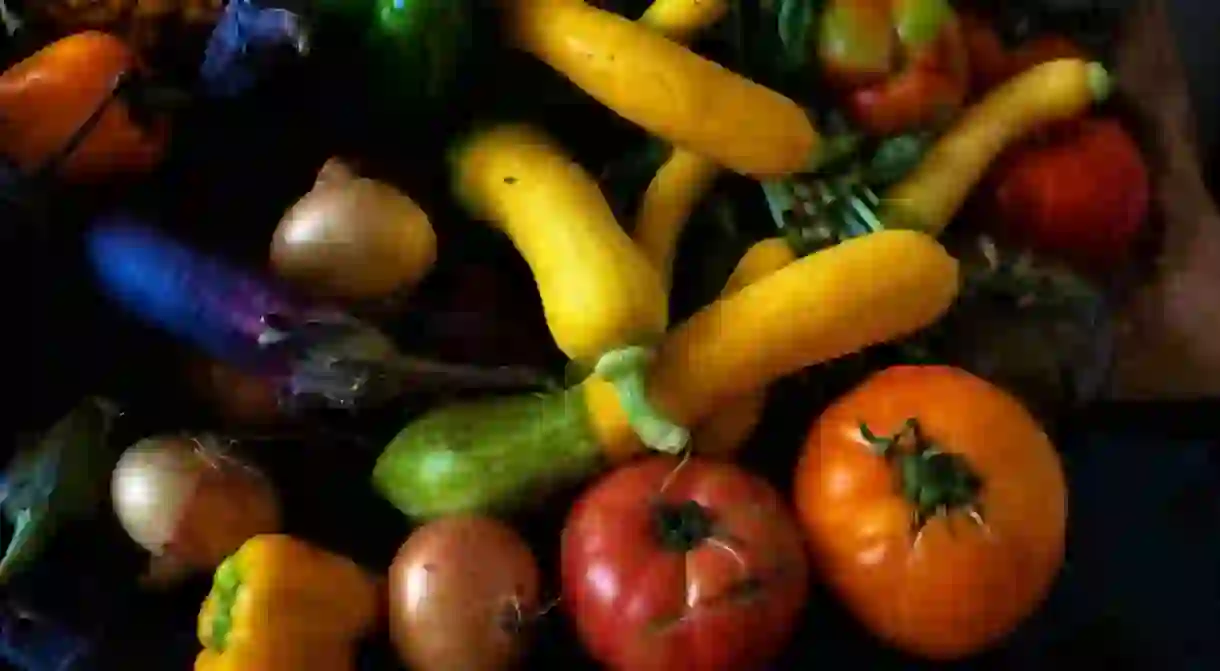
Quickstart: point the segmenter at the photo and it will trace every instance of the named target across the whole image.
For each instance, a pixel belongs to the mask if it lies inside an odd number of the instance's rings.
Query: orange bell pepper
[[[946,120],[963,104],[967,90],[969,73],[965,47],[956,15],[946,0],[829,0],[821,18],[818,43],[818,57],[828,82],[843,93],[845,107],[857,124],[874,135],[883,136],[924,128]]]
[[[270,534],[253,537],[217,568],[212,589],[202,605],[198,621],[198,636],[205,649],[196,658],[195,671],[342,671],[353,668],[353,646],[376,625],[380,611],[379,582],[348,558],[330,553],[286,535]]]
[[[164,116],[138,120],[123,89],[112,95],[120,79],[141,69],[134,52],[120,39],[105,33],[89,31],[68,36],[49,45],[0,74],[0,151],[26,173],[46,168],[49,161],[59,160],[54,173],[67,181],[90,182],[118,174],[143,172],[154,166],[162,157],[168,136],[168,124]],[[75,147],[62,157],[56,156],[68,148],[80,128],[100,109],[100,116]]]

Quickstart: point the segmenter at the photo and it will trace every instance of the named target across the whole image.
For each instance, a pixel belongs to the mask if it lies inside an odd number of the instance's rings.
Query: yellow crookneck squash
[[[504,124],[477,131],[463,141],[453,153],[456,192],[469,211],[505,233],[530,267],[541,299],[547,324],[558,347],[572,360],[589,366],[598,375],[616,384],[632,412],[632,421],[645,443],[667,450],[679,449],[689,439],[688,431],[654,412],[642,399],[643,374],[654,342],[660,339],[668,326],[668,299],[660,274],[620,226],[595,181],[550,138],[535,128],[520,124]]]
[[[666,142],[697,153],[730,170],[760,179],[780,177],[805,169],[820,148],[820,138],[805,110],[792,100],[700,56],[674,40],[652,29],[648,22],[635,22],[580,0],[508,0],[504,2],[507,36],[521,49],[541,60],[609,109]],[[658,9],[651,20],[668,19]]]
[[[883,197],[881,217],[886,226],[913,228],[937,235],[948,225],[991,164],[1006,148],[1047,124],[1079,117],[1108,96],[1112,87],[1110,76],[1101,64],[1076,59],[1061,59],[1036,66],[1018,75],[990,92],[981,100],[963,112],[949,129],[936,141],[913,171],[887,190]]]
[[[800,259],[712,303],[670,331],[658,345],[642,390],[644,401],[681,426],[697,426],[719,408],[800,369],[908,335],[934,322],[949,308],[958,291],[958,264],[932,237],[916,231],[888,230],[852,239]],[[386,448],[373,469],[373,483],[378,492],[409,517],[422,518],[465,512],[503,512],[536,503],[541,496],[591,476],[606,465],[632,458],[643,450],[620,393],[596,374],[568,390],[459,403],[434,409],[408,424]]]

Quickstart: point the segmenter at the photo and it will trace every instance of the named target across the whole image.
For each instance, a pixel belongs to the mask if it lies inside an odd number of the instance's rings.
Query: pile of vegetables
[[[1071,399],[1021,385],[1032,374],[980,363],[991,352],[1014,366],[1040,360],[1057,382],[1080,357],[1061,343],[1088,332],[1141,253],[1150,181],[1137,144],[1104,106],[1114,87],[1105,65],[1066,35],[1043,35],[1016,48],[1004,44],[989,16],[939,0],[787,0],[757,11],[754,24],[780,46],[771,69],[740,47],[709,58],[742,9],[722,0],[657,0],[637,12],[586,0],[506,0],[497,14],[493,58],[473,58],[474,4],[411,1],[319,4],[313,12],[230,4],[208,54],[219,59],[220,34],[247,15],[284,26],[304,64],[326,58],[327,27],[356,28],[378,84],[446,130],[443,156],[422,152],[410,164],[437,179],[413,182],[332,147],[254,237],[263,263],[229,257],[149,208],[98,208],[83,221],[84,266],[104,305],[181,358],[164,368],[187,371],[180,392],[204,408],[176,427],[131,399],[123,414],[148,420],[123,452],[109,441],[112,410],[86,403],[46,437],[39,461],[14,460],[1,503],[19,528],[0,567],[0,582],[38,559],[30,528],[50,536],[56,517],[87,518],[98,509],[107,473],[118,526],[152,558],[142,589],[189,592],[191,575],[214,575],[198,614],[198,670],[355,670],[361,643],[373,636],[411,670],[506,669],[527,663],[540,626],[562,616],[589,657],[609,669],[762,669],[808,639],[795,635],[818,583],[883,645],[930,660],[959,660],[997,646],[1042,604],[1064,561],[1068,485],[1041,413]],[[0,74],[0,147],[19,177],[37,176],[65,192],[102,183],[115,190],[164,168],[170,128],[205,90],[258,89],[241,69],[241,87],[195,89],[169,106],[143,71],[139,48],[110,33],[80,32],[56,40]],[[292,519],[300,469],[281,443],[322,445],[336,483],[351,464],[366,477],[355,485],[389,504],[404,525],[384,549],[359,558]],[[500,62],[517,76],[539,77],[540,105],[590,111],[587,133],[624,131],[643,178],[619,184],[615,156],[585,156],[541,117],[508,114],[495,104],[459,112],[454,82],[494,80]],[[505,359],[500,366],[442,358],[419,343],[448,319],[491,334],[525,331],[554,351],[552,367]],[[489,284],[521,285],[533,302],[494,308],[511,318],[480,323],[478,307],[435,308],[463,262],[490,265]],[[716,240],[733,262],[685,304],[679,298],[702,240]],[[769,431],[764,412],[777,393],[793,398],[808,429],[803,439]],[[748,470],[757,457],[791,465],[781,488]],[[340,514],[349,535],[385,534]],[[308,500],[348,496],[310,484]],[[711,220],[729,219],[730,243]]]

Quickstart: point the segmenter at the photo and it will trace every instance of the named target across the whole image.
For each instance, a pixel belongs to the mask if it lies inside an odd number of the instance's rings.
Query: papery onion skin
[[[273,236],[270,254],[271,262],[277,274],[308,292],[324,298],[356,300],[380,298],[412,288],[430,271],[436,260],[437,240],[427,214],[409,197],[388,184],[356,175],[341,161],[332,158],[321,169],[312,189],[298,200],[282,218]]]
[[[527,629],[539,612],[539,570],[532,551],[514,530],[498,521],[485,517],[461,516],[440,519],[416,530],[401,548],[389,571],[389,608],[390,636],[404,665],[416,671],[497,671],[516,667],[525,652]]]
[[[112,475],[111,490],[115,512],[122,526],[135,542],[157,557],[168,556],[189,570],[210,571],[249,538],[262,533],[272,533],[280,530],[280,510],[274,489],[261,473],[223,453],[210,440],[176,436],[146,438],[125,450]]]

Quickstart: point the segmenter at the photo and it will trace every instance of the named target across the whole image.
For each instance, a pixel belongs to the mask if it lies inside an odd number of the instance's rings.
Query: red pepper
[[[155,165],[163,155],[169,129],[165,117],[135,118],[128,93],[135,88],[124,88],[123,80],[138,73],[141,67],[133,51],[120,39],[105,33],[90,31],[69,36],[52,43],[0,74],[0,151],[25,173],[46,169],[49,162],[56,161],[55,175],[70,182],[93,182],[113,175],[145,172]],[[90,126],[77,143],[74,137],[83,126]],[[96,123],[89,121],[96,114]]]
[[[947,0],[830,0],[823,14],[820,29],[818,53],[823,70],[832,86],[844,93],[844,105],[858,125],[875,135],[889,135],[935,125],[953,114],[964,101],[969,77],[966,50],[958,20]]]

